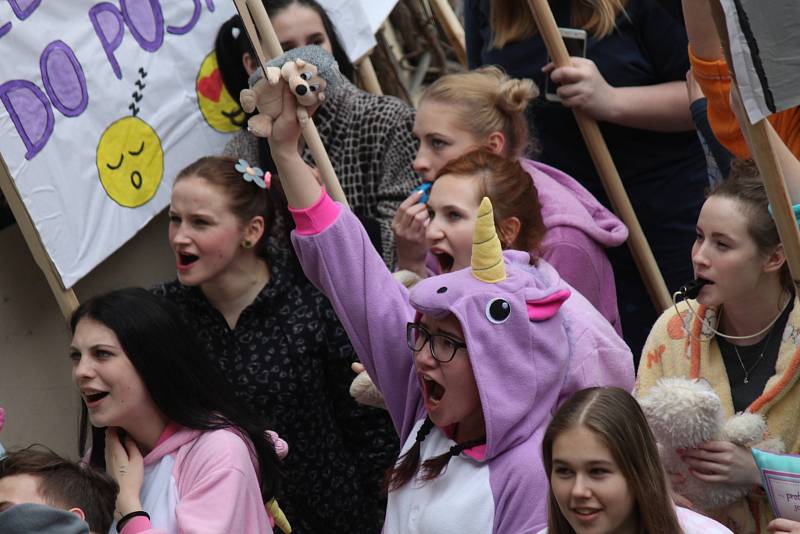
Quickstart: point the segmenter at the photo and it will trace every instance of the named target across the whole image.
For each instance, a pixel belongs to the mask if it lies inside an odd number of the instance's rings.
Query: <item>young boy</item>
[[[112,523],[115,503],[118,488],[116,482],[103,472],[64,459],[48,449],[29,447],[21,450],[9,452],[0,459],[0,513],[17,504],[30,503],[44,505],[68,511],[88,523],[91,533],[102,534],[108,532]]]

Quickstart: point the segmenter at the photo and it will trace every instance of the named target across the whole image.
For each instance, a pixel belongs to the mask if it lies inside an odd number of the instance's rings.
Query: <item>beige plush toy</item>
[[[307,46],[291,50],[268,62],[266,69],[266,76],[262,76],[260,69],[252,75],[249,82],[251,88],[242,90],[240,94],[240,102],[244,111],[248,113],[259,112],[248,120],[248,129],[257,137],[269,137],[272,129],[272,117],[277,116],[282,108],[282,96],[283,86],[279,83],[284,79],[298,100],[297,117],[302,128],[308,124],[308,108],[314,108],[324,100],[326,89],[335,87],[341,77],[335,60],[323,49],[318,46]]]
[[[712,510],[734,502],[746,494],[750,489],[700,481],[689,473],[687,465],[682,461],[676,450],[693,448],[706,441],[722,440],[748,447],[753,447],[774,452],[784,452],[784,445],[780,439],[766,439],[767,430],[764,418],[759,414],[744,412],[724,420],[720,399],[707,381],[677,377],[660,379],[639,401],[658,443],[665,470],[669,473],[681,475],[686,481],[675,487],[675,491],[686,498],[700,511]]]

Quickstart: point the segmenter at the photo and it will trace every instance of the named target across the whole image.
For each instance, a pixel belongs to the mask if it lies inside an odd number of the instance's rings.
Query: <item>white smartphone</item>
[[[586,53],[586,45],[587,35],[586,30],[570,28],[558,28],[566,46],[569,56],[574,57],[585,57]],[[545,77],[545,85],[544,89],[545,97],[548,101],[561,102],[556,92],[559,85],[550,79],[549,75]],[[548,55],[548,63],[552,60]]]

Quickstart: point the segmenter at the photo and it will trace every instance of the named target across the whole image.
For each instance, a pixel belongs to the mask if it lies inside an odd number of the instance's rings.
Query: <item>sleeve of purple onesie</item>
[[[413,425],[421,406],[421,396],[413,364],[412,354],[405,340],[406,323],[414,320],[415,312],[410,305],[407,289],[397,282],[382,261],[356,217],[348,210],[335,203],[324,191],[319,201],[311,207],[301,210],[290,209],[297,226],[291,237],[306,277],[328,297],[348,335],[360,360],[383,395],[397,431],[403,441]]]

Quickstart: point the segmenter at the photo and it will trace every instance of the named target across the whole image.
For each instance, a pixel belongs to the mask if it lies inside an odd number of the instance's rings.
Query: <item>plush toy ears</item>
[[[570,289],[563,289],[549,295],[541,299],[536,300],[526,301],[529,319],[533,321],[543,321],[551,318],[557,313],[563,303],[570,297],[571,293]]]

